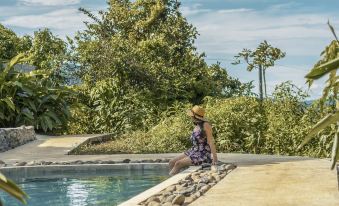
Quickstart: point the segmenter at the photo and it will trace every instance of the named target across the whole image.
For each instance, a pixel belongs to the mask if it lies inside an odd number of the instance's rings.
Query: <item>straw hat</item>
[[[195,117],[197,119],[204,121],[208,121],[208,120],[204,118],[205,112],[204,108],[201,107],[197,105],[195,105],[192,109],[188,110],[187,111],[187,115],[191,117]]]

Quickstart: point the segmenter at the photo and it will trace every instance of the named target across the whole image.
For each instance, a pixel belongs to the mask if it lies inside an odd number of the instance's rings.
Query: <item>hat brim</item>
[[[187,115],[191,117],[195,117],[197,119],[204,121],[209,121],[205,118],[201,117],[194,115],[194,114],[191,110],[187,110]]]

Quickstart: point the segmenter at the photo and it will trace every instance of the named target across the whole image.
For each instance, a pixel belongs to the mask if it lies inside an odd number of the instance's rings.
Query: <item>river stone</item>
[[[155,201],[150,201],[152,202],[147,203],[147,206],[160,206],[161,204],[160,203]]]
[[[132,160],[128,159],[124,159],[123,161],[122,159],[122,163],[128,163]]]
[[[190,196],[191,197],[186,197],[184,203],[188,204],[192,203],[195,199],[194,198]]]
[[[204,193],[212,187],[209,185],[205,185],[207,186],[203,186],[199,191],[202,193]]]
[[[31,161],[27,163],[26,166],[33,166],[37,164],[37,162],[35,161]]]
[[[236,168],[236,165],[232,164],[229,164],[225,166],[225,170],[228,170],[226,171],[231,170],[232,170]]]
[[[201,192],[199,191],[198,191],[195,193],[194,194],[197,198],[201,196]]]
[[[170,195],[165,198],[165,202],[172,202],[175,197],[175,195],[171,195],[173,194]]]
[[[168,187],[164,190],[167,192],[172,192],[176,190],[176,185],[172,185]]]
[[[15,166],[24,166],[28,163],[26,162],[18,162],[13,165]]]
[[[163,206],[172,206],[172,203],[170,202],[166,202],[161,205]]]
[[[177,196],[173,199],[172,204],[176,204],[180,205],[184,203],[185,199],[185,196],[183,195],[179,195]]]
[[[160,201],[159,197],[153,196],[151,197],[147,200],[147,203],[149,203],[153,201],[156,202],[160,203]]]

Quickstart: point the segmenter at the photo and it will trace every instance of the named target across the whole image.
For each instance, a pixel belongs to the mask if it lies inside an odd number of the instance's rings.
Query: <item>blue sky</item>
[[[244,82],[254,80],[257,86],[257,72],[247,72],[245,65],[234,66],[230,64],[236,54],[244,48],[254,49],[258,44],[264,40],[281,49],[287,53],[286,57],[277,63],[276,67],[268,69],[267,78],[268,93],[272,92],[275,85],[284,81],[290,80],[298,86],[307,89],[304,76],[307,72],[319,58],[319,54],[323,49],[333,38],[326,24],[328,18],[339,33],[339,0],[326,0],[322,1],[306,0],[292,1],[288,0],[182,0],[181,10],[190,23],[195,26],[200,34],[196,42],[197,47],[199,52],[206,52],[206,59],[209,64],[219,61],[227,70],[230,75],[238,78]],[[31,34],[37,29],[47,27],[63,39],[66,35],[73,36],[76,31],[84,28],[83,22],[87,18],[76,10],[81,6],[95,12],[107,7],[106,0],[0,0],[0,22],[20,35]],[[313,84],[310,90],[311,99],[318,98],[321,94],[325,78]]]

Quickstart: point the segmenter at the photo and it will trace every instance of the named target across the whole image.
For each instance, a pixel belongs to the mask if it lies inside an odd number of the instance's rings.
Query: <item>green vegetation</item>
[[[78,32],[74,38],[67,38],[67,42],[53,35],[48,29],[36,31],[33,36],[18,37],[15,33],[0,25],[0,40],[1,62],[8,63],[1,66],[0,109],[0,127],[19,126],[23,124],[34,125],[38,132],[59,134],[108,133],[116,134],[112,141],[95,145],[86,145],[79,149],[76,153],[140,153],[179,152],[185,150],[190,144],[188,137],[192,128],[191,123],[183,111],[195,104],[202,104],[207,110],[208,117],[213,125],[218,151],[294,155],[307,155],[317,157],[328,157],[333,143],[333,128],[326,128],[320,132],[312,133],[319,137],[314,139],[298,151],[296,150],[310,130],[312,126],[329,112],[334,110],[333,105],[324,104],[325,101],[336,99],[337,87],[337,78],[332,68],[337,62],[337,40],[327,48],[325,58],[317,64],[309,79],[315,79],[323,75],[317,71],[330,72],[330,86],[325,88],[326,97],[308,106],[304,103],[307,94],[289,82],[277,85],[273,95],[267,98],[265,70],[274,66],[276,61],[284,57],[285,53],[264,41],[253,51],[245,49],[236,56],[237,61],[245,60],[249,71],[257,68],[259,72],[259,98],[252,92],[253,82],[244,83],[228,75],[227,70],[218,63],[209,65],[204,61],[205,53],[199,53],[194,44],[198,34],[195,28],[181,14],[179,8],[180,4],[174,0],[159,1],[151,0],[127,1],[109,0],[108,9],[96,15],[81,7],[80,11],[90,17],[92,21],[86,23],[86,29]],[[16,64],[25,64],[35,66],[35,71],[23,73],[14,68]]]
[[[26,202],[26,198],[28,198],[28,195],[24,192],[11,180],[7,178],[1,173],[0,174],[0,189],[4,191],[15,198],[22,202],[23,204],[27,204]],[[4,205],[3,204],[0,198],[0,206]]]
[[[339,42],[334,29],[328,21],[328,24],[335,38],[329,46],[328,45],[322,53],[323,59],[317,62],[313,69],[305,76],[308,80],[310,87],[314,80],[316,80],[325,75],[329,74],[329,77],[327,81],[326,80],[327,84],[323,91],[323,95],[321,99],[321,105],[322,107],[329,96],[330,101],[336,104],[336,108],[334,108],[330,111],[328,115],[318,122],[312,129],[300,146],[299,149],[311,140],[316,134],[325,129],[331,126],[332,131],[331,135],[334,136],[334,140],[332,149],[331,162],[331,169],[334,169],[336,163],[339,158],[339,101],[337,98],[337,94],[339,87],[338,77],[336,73],[339,66]]]

